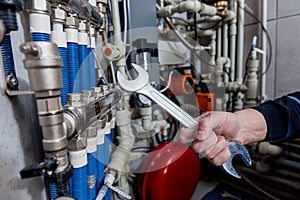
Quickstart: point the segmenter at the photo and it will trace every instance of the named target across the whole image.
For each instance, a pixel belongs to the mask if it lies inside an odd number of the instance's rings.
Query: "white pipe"
[[[217,46],[216,44],[217,48],[217,53],[216,51],[217,58],[221,57],[222,45],[222,27],[218,27],[217,32]]]
[[[263,73],[264,73],[262,76],[261,75],[260,94],[260,101],[261,103],[265,101],[267,99],[266,88],[266,73],[263,72],[267,71],[266,70],[266,54],[262,54],[261,69],[261,73]],[[263,0],[261,1],[262,13],[261,12],[262,19],[261,17],[262,24],[265,28],[267,31],[267,14],[268,2],[267,0]],[[264,52],[268,51],[267,50],[267,38],[266,34],[262,29],[261,31],[261,47]]]
[[[121,33],[121,29],[120,18],[119,9],[118,0],[111,0],[112,17],[114,32],[114,43],[117,48],[118,49],[120,58],[117,60],[116,64],[118,68],[119,71],[125,76],[126,76],[125,70],[126,62],[124,48],[124,44],[122,40]]]
[[[127,109],[123,110],[116,111],[116,122],[120,135],[118,139],[119,143],[119,144],[114,151],[111,157],[111,159],[107,167],[107,168],[112,170],[116,172],[116,180],[118,180],[120,176],[121,173],[123,173],[128,162],[132,147],[134,143],[135,139],[131,125],[131,112]]]
[[[199,13],[205,15],[210,15],[212,16],[217,14],[217,10],[216,7],[201,3],[202,2],[196,1],[183,1],[176,5],[171,5],[164,7],[160,8],[157,13],[159,17],[167,17],[171,16],[176,13],[190,12],[195,13]]]
[[[223,31],[222,38],[223,36],[222,43],[222,56],[224,57],[228,57],[228,25],[229,24],[225,23],[222,28],[222,33]]]
[[[230,28],[229,32],[230,38],[230,49],[229,56],[231,60],[231,80],[233,80],[235,79],[235,75],[236,57],[236,41],[237,29],[236,25],[237,21],[236,20],[236,16],[234,19],[230,21]],[[231,0],[231,5],[230,9],[234,12],[236,13],[237,5],[235,0]]]
[[[243,56],[244,48],[244,14],[245,0],[237,0],[238,2],[238,16],[237,27],[238,31],[237,38],[237,54],[236,71],[235,80],[241,83],[243,78],[243,60],[244,54]]]

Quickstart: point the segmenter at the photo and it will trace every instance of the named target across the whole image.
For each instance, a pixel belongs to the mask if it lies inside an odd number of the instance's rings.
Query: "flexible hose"
[[[78,44],[76,43],[68,42],[67,45],[67,57],[68,65],[69,83],[69,93],[79,93],[79,80],[75,77],[77,77],[78,69],[79,69],[78,52]]]
[[[44,33],[32,33],[32,40],[35,41],[50,41],[50,34]]]
[[[61,90],[61,98],[62,106],[66,106],[65,105],[67,101],[67,97],[69,90],[68,76],[67,61],[67,49],[63,47],[59,47],[59,53],[61,58],[63,62],[62,73],[62,80],[63,86]]]
[[[72,196],[77,200],[86,200],[87,198],[87,188],[86,184],[87,182],[86,175],[87,171],[86,164],[85,166],[78,168],[74,168],[73,176],[72,180]]]
[[[87,192],[87,198],[88,200],[92,200],[95,199],[96,195],[96,183],[97,171],[97,167],[96,152],[92,152],[94,153],[88,153],[87,156],[88,161],[87,168],[87,183],[88,187]]]
[[[69,195],[72,196],[73,195],[72,192],[72,186],[73,178],[71,177],[68,181]]]
[[[78,45],[79,58],[80,82],[80,86],[81,90],[86,90],[90,88],[89,85],[90,87],[89,75],[89,69],[87,57],[89,52],[87,46],[88,45]]]
[[[12,74],[16,75],[15,69],[14,66],[14,62],[12,49],[10,36],[8,33],[4,38],[2,43],[1,44],[2,55],[4,68],[5,76],[7,76],[12,73]]]
[[[93,53],[93,49],[91,48],[89,48],[89,73],[90,83],[90,87],[95,87],[97,85],[96,78],[95,62],[95,58]]]
[[[50,189],[50,192],[51,200],[53,200],[57,198],[56,186],[55,183],[50,183],[49,185]]]

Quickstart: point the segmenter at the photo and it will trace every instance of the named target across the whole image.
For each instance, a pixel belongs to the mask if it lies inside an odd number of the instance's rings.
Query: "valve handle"
[[[54,172],[56,169],[58,165],[57,162],[57,160],[53,158],[50,158],[46,159],[42,162],[38,164],[33,164],[31,165],[26,167],[20,171],[20,175],[22,179],[34,177],[43,175],[48,174],[48,175]]]

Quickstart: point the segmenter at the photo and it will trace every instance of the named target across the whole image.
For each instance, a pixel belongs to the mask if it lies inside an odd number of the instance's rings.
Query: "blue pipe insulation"
[[[109,133],[109,138],[111,142],[112,144],[114,139],[115,130],[116,129],[112,128],[110,134]]]
[[[92,152],[94,153],[88,153],[87,156],[88,161],[87,168],[87,199],[90,200],[94,200],[96,196],[96,188],[97,170],[97,165],[96,152]]]
[[[32,33],[32,40],[35,41],[50,41],[50,34],[44,33]]]
[[[14,64],[13,54],[12,49],[10,35],[6,34],[4,38],[2,43],[1,44],[2,56],[4,68],[5,76],[7,76],[12,73],[12,74],[16,75]]]
[[[77,43],[67,42],[67,59],[68,65],[69,83],[69,93],[79,93],[80,91],[79,79],[77,77],[78,72],[79,68],[78,51],[78,45]]]
[[[94,49],[93,48],[89,48],[89,69],[90,79],[90,83],[91,87],[95,87],[97,85],[96,78],[95,60],[94,53],[93,54]]]
[[[55,200],[57,197],[56,187],[55,183],[51,183],[49,184],[50,190],[50,194],[51,200]]]
[[[62,73],[62,80],[63,86],[61,90],[61,98],[62,106],[66,106],[65,105],[67,101],[67,97],[69,90],[68,76],[67,55],[67,48],[61,47],[59,47],[59,53],[61,58],[63,62]]]
[[[89,64],[88,55],[89,51],[88,50],[87,45],[78,45],[79,62],[80,80],[80,86],[81,90],[86,90],[90,88],[89,73]]]
[[[72,192],[72,186],[73,178],[72,177],[68,180],[68,184],[69,194],[71,197],[73,195]]]
[[[104,144],[100,144],[102,145],[97,145],[97,149],[96,153],[97,159],[97,173],[96,188],[97,194],[101,188],[103,184],[104,178],[104,171],[105,167],[104,160],[105,155],[104,154]]]
[[[77,200],[86,200],[87,198],[87,184],[86,186],[87,180],[86,176],[87,170],[86,165],[83,166],[79,168],[74,168],[72,180],[72,196]]]

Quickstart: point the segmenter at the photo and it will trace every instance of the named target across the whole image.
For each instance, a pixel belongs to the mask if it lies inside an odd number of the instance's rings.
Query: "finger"
[[[221,152],[220,153],[216,155],[213,159],[210,159],[210,160],[214,165],[219,166],[220,166],[230,159],[231,153],[227,145],[221,150]]]
[[[225,147],[227,146],[227,143],[224,137],[225,136],[219,136],[218,139],[217,143],[215,144],[213,149],[211,149],[207,154],[206,152],[206,157],[211,160],[212,159],[218,155],[224,148]]]
[[[194,151],[200,154],[202,155],[200,156],[205,156],[205,155],[210,152],[209,151],[217,142],[218,141],[218,137],[212,132],[213,133],[209,134],[208,138],[206,140],[202,141],[195,140],[192,144],[192,149],[193,147]]]
[[[193,141],[197,132],[197,127],[193,128],[188,128],[182,127],[179,132],[178,137],[179,135],[179,140],[183,143],[189,143]]]

